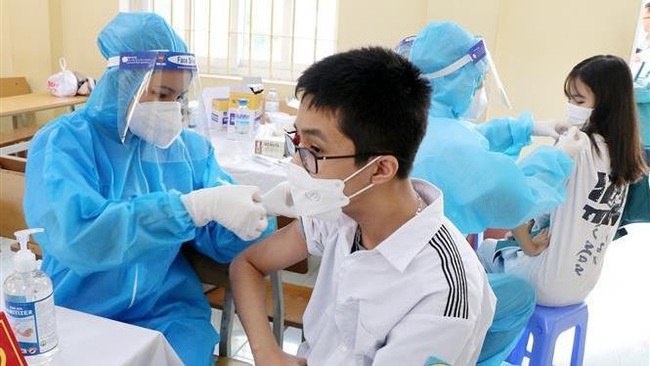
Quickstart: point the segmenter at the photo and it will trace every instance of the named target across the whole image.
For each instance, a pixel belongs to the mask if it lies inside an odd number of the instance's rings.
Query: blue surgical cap
[[[100,32],[97,39],[99,50],[106,59],[117,56],[122,52],[136,51],[163,50],[181,52],[187,52],[187,47],[185,43],[174,31],[165,19],[154,13],[134,12],[136,13],[118,13]],[[120,75],[118,66],[112,66],[107,69],[100,79],[88,100],[86,106],[86,116],[94,123],[100,123],[115,131],[115,138],[118,139],[117,122],[117,102],[119,93],[133,95],[136,89],[140,84],[144,76],[143,72],[133,72],[129,75]]]
[[[117,56],[122,52],[133,51],[163,50],[179,52],[187,52],[187,46],[164,19],[158,15],[153,13],[119,13],[115,18],[108,23],[100,33],[97,40],[98,45],[102,55],[106,58]]]
[[[458,25],[452,22],[431,22],[416,36],[411,49],[409,59],[425,74],[438,71],[448,66],[465,55],[477,43],[479,39]],[[439,117],[458,118],[465,112],[470,104],[473,95],[485,71],[485,67],[470,62],[458,70],[448,75],[430,80],[433,88],[430,116]]]

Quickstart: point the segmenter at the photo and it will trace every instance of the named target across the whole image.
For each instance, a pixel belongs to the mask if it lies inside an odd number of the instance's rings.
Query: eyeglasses
[[[318,174],[318,160],[324,160],[335,159],[354,158],[367,156],[388,155],[393,155],[392,153],[386,152],[360,153],[347,155],[325,156],[320,156],[308,148],[304,147],[296,146],[299,136],[296,131],[290,131],[285,134],[285,144],[288,155],[293,156],[298,153],[303,166],[310,174]],[[292,137],[293,134],[296,137]]]

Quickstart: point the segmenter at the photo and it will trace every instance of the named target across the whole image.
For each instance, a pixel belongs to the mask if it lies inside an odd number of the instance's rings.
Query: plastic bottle
[[[265,113],[274,112],[279,112],[279,96],[276,88],[269,88],[269,89],[266,96],[265,103]]]
[[[188,121],[188,127],[191,128],[195,128],[198,126],[199,122],[199,104],[198,100],[193,100],[188,102],[188,112],[189,116]]]
[[[35,255],[26,247],[30,234],[43,232],[43,229],[37,228],[18,231],[14,233],[20,244],[20,249],[14,256],[14,273],[4,281],[4,297],[6,314],[25,358],[30,366],[48,364],[58,350],[58,340],[56,324],[52,281],[45,273],[36,268],[36,262]]]
[[[235,130],[238,135],[242,137],[249,138],[252,136],[253,130],[252,116],[251,112],[248,107],[248,100],[244,98],[238,100],[238,108],[235,114]]]
[[[230,109],[226,111],[227,119],[227,125],[226,129],[227,137],[228,140],[237,140],[237,136],[236,125],[235,120],[236,110],[234,110]]]

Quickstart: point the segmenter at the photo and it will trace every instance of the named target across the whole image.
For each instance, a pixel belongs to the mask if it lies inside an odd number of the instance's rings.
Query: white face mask
[[[165,149],[169,147],[175,139],[179,136],[182,129],[182,122],[181,105],[177,102],[145,102],[143,103],[137,103],[134,107],[129,127],[130,131],[144,140],[160,148]]]
[[[461,117],[468,120],[472,121],[476,121],[483,113],[487,107],[488,103],[487,93],[484,87],[482,87],[476,91],[470,104],[467,110],[463,113]]]
[[[288,181],[291,188],[291,192],[297,215],[325,220],[335,220],[342,214],[342,208],[348,205],[351,199],[366,191],[374,186],[372,183],[348,197],[343,193],[345,187],[345,183],[354,177],[366,168],[378,160],[381,156],[372,160],[367,164],[343,180],[339,179],[326,179],[314,178],[301,166],[291,163],[285,165]]]
[[[577,126],[577,127],[581,128],[590,117],[593,110],[593,108],[591,108],[580,106],[567,102],[566,110],[565,114],[568,122],[573,126]]]

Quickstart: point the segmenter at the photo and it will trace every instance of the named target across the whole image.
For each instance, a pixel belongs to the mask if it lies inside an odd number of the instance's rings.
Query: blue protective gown
[[[416,155],[412,176],[426,180],[439,187],[445,195],[445,213],[462,233],[477,233],[489,228],[513,228],[538,215],[559,206],[565,200],[566,190],[565,185],[573,165],[571,158],[564,152],[552,147],[539,147],[520,162],[515,161],[523,147],[531,143],[532,115],[525,113],[518,118],[501,118],[477,125],[464,121],[461,116],[467,110],[487,68],[484,62],[470,63],[444,77],[429,80],[433,89],[427,132]],[[414,40],[409,59],[425,73],[435,72],[449,65],[464,55],[478,40],[454,23],[430,23]]]
[[[566,181],[570,175],[573,165],[571,158],[564,152],[552,147],[540,147],[519,162],[515,161],[522,148],[531,143],[532,115],[524,114],[517,118],[500,118],[477,126],[460,118],[470,105],[475,92],[483,80],[488,68],[485,61],[467,64],[449,75],[429,80],[433,89],[427,131],[415,158],[412,176],[428,181],[440,188],[444,195],[444,213],[464,233],[479,233],[488,228],[513,228],[560,205],[566,197]],[[482,366],[500,365],[515,346],[535,307],[535,292],[531,285],[511,275],[488,274],[488,280],[497,298],[497,306],[493,323],[488,331],[478,362]],[[456,24],[448,22],[434,22],[427,25],[414,40],[409,58],[424,74],[438,72],[462,57],[475,45],[478,39]]]
[[[461,120],[445,117],[438,117],[430,112],[427,132],[415,159],[412,176],[426,180],[439,187],[445,195],[445,214],[463,233],[477,233],[489,228],[513,228],[542,213],[547,212],[564,201],[566,193],[565,184],[573,165],[572,161],[566,153],[552,147],[544,146],[536,149],[518,163],[513,159],[530,141],[531,121],[523,122],[512,119],[502,119],[475,126]]]
[[[126,145],[118,139],[117,116],[118,68],[109,68],[96,86],[85,108],[53,120],[38,132],[31,143],[26,171],[25,213],[28,226],[45,228],[45,232],[35,236],[43,251],[43,269],[53,279],[56,304],[62,306],[140,326],[161,331],[186,365],[213,365],[212,354],[219,337],[210,322],[211,312],[198,277],[179,250],[184,242],[220,262],[227,262],[252,243],[243,240],[216,222],[197,228],[181,202],[180,195],[200,188],[217,186],[233,180],[219,167],[209,140],[186,129],[168,150],[158,150],[159,159],[142,159],[143,153],[157,149],[133,135]],[[120,47],[131,51],[128,40],[133,38],[136,48],[184,51],[184,45],[162,19],[152,13],[119,14],[100,35],[99,44],[105,56],[112,56]],[[151,44],[141,44],[143,39],[157,39]],[[140,30],[137,34],[124,33],[129,29]],[[264,235],[274,229],[270,226]]]
[[[648,78],[635,85],[634,88],[636,103],[638,109],[638,113],[640,125],[640,133],[643,145],[646,152],[647,161],[650,161],[650,76]]]

